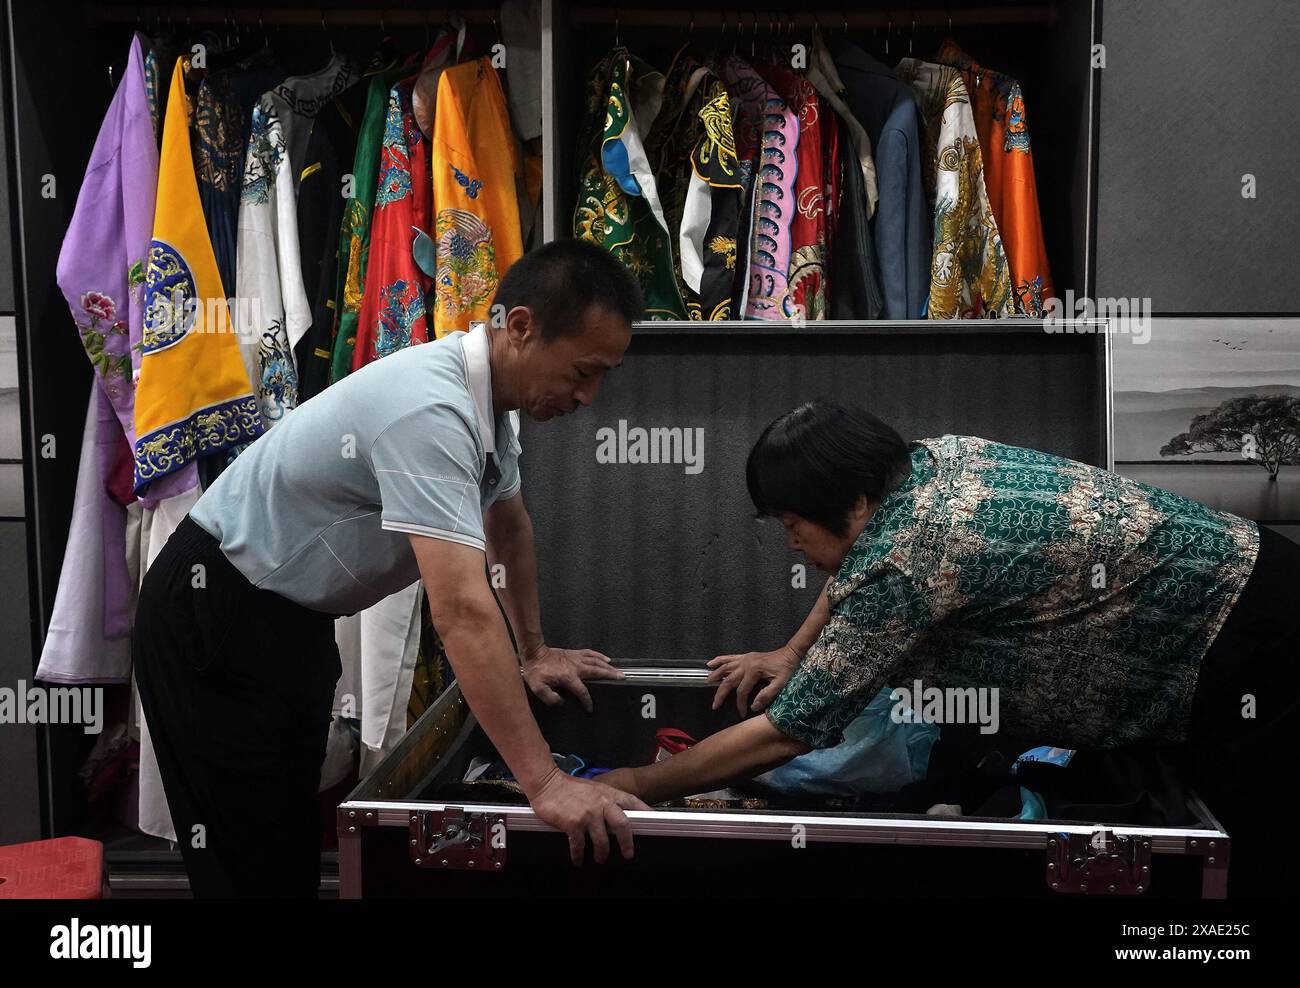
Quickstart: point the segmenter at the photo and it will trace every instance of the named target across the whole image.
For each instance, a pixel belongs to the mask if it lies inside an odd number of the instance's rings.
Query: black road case
[[[685,807],[631,812],[636,855],[625,862],[614,847],[606,865],[572,866],[565,837],[540,821],[524,801],[500,798],[500,787],[484,787],[485,797],[460,782],[472,758],[495,753],[454,683],[338,809],[340,897],[385,896],[779,896],[957,897],[1089,895],[1222,898],[1227,890],[1229,837],[1198,798],[1189,796],[1191,827],[1134,827],[1097,820],[1024,822],[1006,819],[814,810]],[[582,751],[608,767],[648,762],[658,727],[677,726],[699,739],[736,722],[734,703],[711,711],[713,687],[700,667],[631,666],[622,681],[588,683],[596,710],[589,715],[572,701],[556,709],[532,703],[544,736],[556,752]]]

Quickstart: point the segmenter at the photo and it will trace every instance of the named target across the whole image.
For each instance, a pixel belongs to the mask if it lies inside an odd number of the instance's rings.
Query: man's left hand
[[[608,657],[592,649],[570,650],[541,645],[524,657],[522,669],[524,679],[530,689],[543,703],[553,706],[561,704],[564,698],[556,691],[561,688],[577,698],[587,712],[591,712],[594,706],[583,679],[623,679],[624,674],[615,668]]]

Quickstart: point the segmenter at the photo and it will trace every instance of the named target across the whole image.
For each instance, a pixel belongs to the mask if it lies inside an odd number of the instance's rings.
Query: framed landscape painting
[[[1268,524],[1300,524],[1300,318],[1159,318],[1153,324],[1149,342],[1141,345],[1122,335],[1112,337],[1115,471],[1125,476],[1193,498],[1212,507]]]

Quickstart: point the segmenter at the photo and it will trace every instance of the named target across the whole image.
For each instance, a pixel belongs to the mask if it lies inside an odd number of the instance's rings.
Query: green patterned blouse
[[[767,714],[781,732],[819,748],[839,743],[842,730],[886,684],[922,682],[924,688],[998,688],[999,730],[1046,744],[1090,748],[1183,742],[1201,660],[1242,590],[1255,562],[1260,537],[1255,523],[1082,463],[972,437],[946,436],[914,442],[911,476],[884,498],[828,588],[831,618]]]

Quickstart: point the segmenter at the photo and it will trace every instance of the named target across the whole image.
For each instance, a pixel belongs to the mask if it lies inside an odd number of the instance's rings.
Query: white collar
[[[486,453],[496,453],[495,417],[493,413],[491,388],[490,347],[486,323],[477,322],[464,334],[461,344],[465,361],[466,379],[475,407],[480,438]]]
[[[475,407],[479,434],[486,453],[496,453],[498,449],[498,437],[507,443],[519,434],[519,414],[517,410],[510,410],[499,423],[503,430],[500,438],[497,434],[497,419],[493,412],[491,384],[490,345],[486,322],[473,323],[471,330],[462,334],[461,344],[466,366],[466,379]]]

